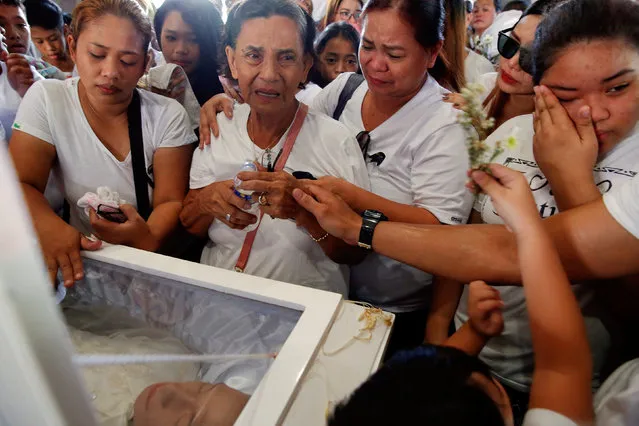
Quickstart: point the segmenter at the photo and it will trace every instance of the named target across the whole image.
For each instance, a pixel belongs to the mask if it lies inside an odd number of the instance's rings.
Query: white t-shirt
[[[480,84],[484,89],[480,97],[481,104],[483,103],[487,97],[488,97],[495,87],[497,83],[498,73],[493,71],[482,75],[477,78],[476,83]],[[487,111],[490,106],[490,103],[486,108]]]
[[[300,91],[296,94],[296,98],[298,101],[308,105],[311,105],[313,101],[317,94],[319,94],[322,90],[322,88],[314,83],[309,82],[304,89]]]
[[[495,68],[491,62],[483,56],[467,48],[468,55],[465,60],[464,65],[465,76],[467,84],[478,82],[480,77],[488,73],[495,73]],[[492,90],[492,86],[488,91]]]
[[[325,17],[327,10],[328,4],[328,0],[312,0],[313,6],[313,18],[315,22],[319,22]]]
[[[595,395],[594,402],[597,426],[634,426],[639,425],[639,359],[634,359],[624,364],[609,376]]]
[[[55,146],[57,157],[52,173],[63,183],[63,191],[65,198],[71,207],[70,223],[80,231],[90,235],[91,231],[89,220],[81,208],[77,207],[77,200],[87,192],[95,192],[99,186],[106,186],[119,193],[121,198],[137,208],[130,153],[123,162],[116,159],[97,137],[91,128],[82,109],[78,94],[78,77],[63,81],[48,80],[35,83],[25,96],[16,117],[14,128],[38,138]],[[146,91],[140,90],[143,141],[147,171],[151,168],[155,152],[160,148],[177,147],[195,142],[197,138],[191,128],[190,122],[185,110],[176,101]],[[149,196],[152,203],[152,192],[149,187]]]
[[[497,287],[506,306],[504,310],[505,328],[501,336],[491,339],[485,347],[480,356],[505,382],[520,390],[526,391],[531,384],[533,367],[533,351],[523,288],[519,287],[502,286]],[[517,128],[516,135],[518,146],[501,154],[495,161],[524,174],[530,186],[541,217],[546,218],[555,214],[559,211],[548,182],[535,162],[532,141],[534,133],[531,115],[522,115],[507,121],[489,137],[488,142],[503,140]],[[603,194],[615,187],[623,187],[639,170],[639,132],[635,132],[606,155],[600,158],[593,171],[596,183]],[[593,293],[589,287],[574,284],[573,289],[584,314],[588,336],[591,345],[594,365],[593,386],[598,386],[599,382],[598,372],[602,366],[606,352],[609,346],[609,336],[602,323],[588,312],[592,306]],[[481,213],[483,222],[491,224],[504,223],[494,210],[490,197],[480,195],[474,208]],[[458,326],[466,320],[467,290],[465,290],[461,300],[456,317],[456,322]]]
[[[14,120],[22,99],[18,93],[9,83],[7,67],[4,62],[0,62],[0,66],[2,71],[0,75],[0,123],[4,127],[5,131],[6,140],[9,141],[11,137],[13,121]],[[31,67],[33,75],[34,81],[38,81],[43,79],[43,77],[35,71],[35,68]]]
[[[472,204],[472,195],[465,189],[466,175],[469,163],[465,141],[466,136],[462,128],[456,121],[458,112],[449,104],[442,101],[442,95],[448,93],[430,76],[420,91],[394,115],[370,132],[369,155],[382,152],[386,155],[380,166],[367,160],[367,167],[373,193],[396,202],[426,209],[434,215],[441,223],[454,225],[466,223]],[[351,268],[351,297],[366,301],[394,312],[406,312],[420,309],[429,305],[428,288],[432,281],[432,275],[376,253],[370,253],[363,262]],[[357,89],[345,107],[340,119],[350,130],[353,136],[364,130],[361,112],[362,104],[368,88],[365,80]],[[325,88],[315,99],[313,108],[327,115],[332,116],[342,90],[351,73],[344,73]]]
[[[293,221],[276,219],[264,214],[245,271],[246,273],[290,283],[336,292],[346,296],[348,292],[348,268],[337,264],[330,260],[322,250],[319,244],[312,239],[303,228],[298,228]],[[369,190],[369,181],[364,162],[357,143],[347,130],[338,123],[316,112],[309,111],[283,171],[290,173],[294,171],[306,171],[318,178],[322,176],[335,176]],[[190,179],[190,189],[202,188],[216,182],[233,179],[245,160],[260,159],[263,151],[254,144],[248,134],[247,127],[250,105],[235,105],[233,120],[229,120],[222,114],[218,115],[221,136],[203,150],[196,150],[193,157]],[[220,221],[214,221],[208,231],[210,240],[202,254],[201,263],[232,270],[238,259],[246,235],[245,231],[232,229]],[[275,154],[282,149],[286,134],[272,150]]]
[[[617,187],[604,195],[603,200],[606,207],[609,212],[618,223],[635,237],[639,239],[639,178],[634,177],[631,181]]]
[[[523,426],[579,426],[574,421],[559,413],[546,409],[538,408],[527,411],[523,422]]]
[[[6,132],[5,132],[3,124],[0,121],[0,146],[6,146],[7,143]]]

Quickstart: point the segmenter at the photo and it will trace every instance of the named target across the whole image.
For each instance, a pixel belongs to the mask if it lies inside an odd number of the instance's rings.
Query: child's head
[[[13,53],[26,54],[28,50],[30,35],[30,29],[27,20],[25,7],[22,0],[0,0],[0,25],[5,31],[5,41],[9,53]]]
[[[512,413],[509,400],[503,388],[491,375],[488,367],[475,357],[470,356],[455,348],[426,345],[407,351],[400,352],[357,389],[348,399],[337,406],[328,422],[328,426],[355,426],[359,425],[374,426],[400,425],[405,426],[417,425],[422,426],[501,426],[512,424]]]
[[[62,10],[57,4],[50,0],[43,0],[36,2],[31,2],[27,3],[27,16],[31,29],[31,37],[34,44],[39,51],[45,61],[55,65],[60,61],[67,59],[67,47],[64,35],[64,15]]]
[[[357,30],[347,23],[342,21],[331,24],[318,36],[315,42],[315,52],[319,60],[317,66],[321,75],[321,82],[325,85],[331,82],[342,73],[347,72],[355,72],[359,69],[357,56],[360,38]]]

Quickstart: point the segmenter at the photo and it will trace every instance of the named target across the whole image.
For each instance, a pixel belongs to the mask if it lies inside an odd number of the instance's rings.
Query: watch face
[[[375,210],[366,210],[364,213],[364,217],[380,220],[383,216],[384,215],[380,212]]]

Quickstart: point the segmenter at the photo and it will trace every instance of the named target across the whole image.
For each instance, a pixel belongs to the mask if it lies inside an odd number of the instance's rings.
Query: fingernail
[[[65,280],[64,285],[65,287],[69,287],[73,285],[73,281],[71,280]]]
[[[75,275],[75,279],[78,280],[82,279],[83,278],[83,274],[81,273],[79,273]]]
[[[590,108],[588,107],[584,107],[579,113],[581,117],[586,119],[589,118],[590,118]]]
[[[476,181],[480,181],[485,179],[486,175],[487,174],[480,170],[473,170],[471,174],[472,179]]]

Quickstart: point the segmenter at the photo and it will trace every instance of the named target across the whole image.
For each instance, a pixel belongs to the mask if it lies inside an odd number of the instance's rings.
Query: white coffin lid
[[[92,426],[97,424],[78,369],[72,363],[72,347],[61,313],[55,303],[39,247],[6,150],[4,146],[0,150],[0,196],[4,203],[0,223],[0,342],[0,425],[23,426]],[[333,321],[341,300],[340,295],[209,267],[120,246],[112,246],[84,256],[101,261],[172,279],[189,284],[293,309],[303,312],[297,324],[237,421],[235,425],[276,425],[282,422],[302,380],[313,360]]]

